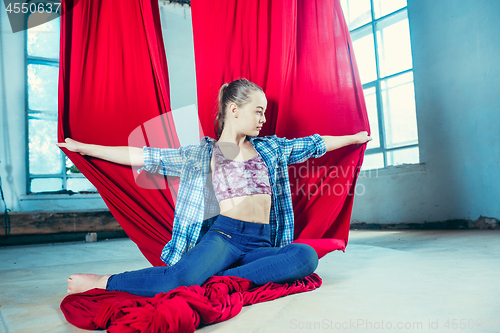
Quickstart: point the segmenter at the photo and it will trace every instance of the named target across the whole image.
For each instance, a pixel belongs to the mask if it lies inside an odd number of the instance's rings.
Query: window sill
[[[360,178],[372,178],[374,174],[378,176],[398,174],[402,173],[413,172],[421,172],[426,173],[425,163],[421,163],[419,164],[407,164],[392,166],[385,168],[366,170],[361,170],[358,176]]]
[[[100,194],[98,193],[90,193],[88,194],[71,194],[73,195],[67,194],[35,194],[21,195],[20,197],[20,201],[35,200],[52,200],[75,199],[94,199],[101,198]]]

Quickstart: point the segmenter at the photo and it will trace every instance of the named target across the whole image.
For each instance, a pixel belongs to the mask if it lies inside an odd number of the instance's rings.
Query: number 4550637
[[[56,12],[55,13],[59,12],[60,7],[61,3],[37,3],[39,4],[33,3],[30,4],[26,3],[9,3],[5,10],[9,13],[26,13],[31,12],[29,13],[39,12],[41,13],[45,12],[50,13]]]

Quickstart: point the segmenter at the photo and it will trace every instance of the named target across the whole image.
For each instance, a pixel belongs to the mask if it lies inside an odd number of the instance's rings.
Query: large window
[[[27,77],[26,75],[27,89],[26,103],[27,109],[27,125],[26,129],[28,146],[27,159],[28,172],[27,177],[27,193],[59,193],[96,192],[95,188],[81,173],[59,148],[55,144],[57,137],[58,89],[59,61],[60,18],[47,21],[51,14],[36,12],[28,16],[28,26],[34,22],[47,22],[26,30],[26,38],[27,42],[26,53]]]
[[[341,0],[345,18],[349,28],[355,55],[363,87],[373,140],[368,143],[362,169],[366,170],[382,168],[395,165],[419,163],[419,154],[411,52],[410,36],[406,0]]]

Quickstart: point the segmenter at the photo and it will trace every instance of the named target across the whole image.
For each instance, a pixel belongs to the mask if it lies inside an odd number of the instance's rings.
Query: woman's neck
[[[239,146],[244,146],[249,140],[248,135],[241,136],[235,135],[237,136],[221,135],[218,141],[216,142],[226,142],[235,144]]]

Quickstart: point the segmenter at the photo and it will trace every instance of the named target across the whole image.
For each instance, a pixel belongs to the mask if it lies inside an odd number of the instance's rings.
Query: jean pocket
[[[208,231],[215,231],[220,233],[224,235],[230,239],[232,238],[232,236],[222,231],[215,229],[211,229]]]

